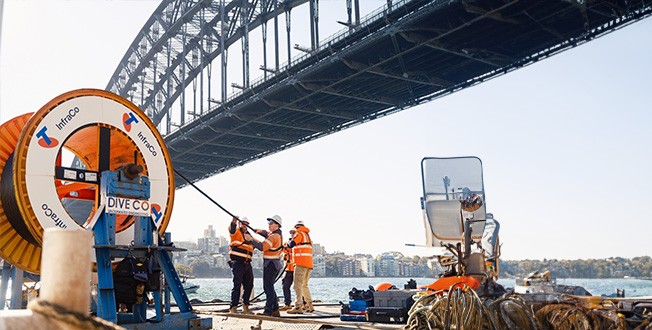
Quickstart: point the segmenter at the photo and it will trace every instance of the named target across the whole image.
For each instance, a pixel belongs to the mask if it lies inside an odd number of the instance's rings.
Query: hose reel
[[[0,257],[23,270],[34,273],[40,273],[41,246],[44,228],[57,227],[69,230],[89,229],[90,223],[101,204],[99,193],[99,180],[102,171],[115,169],[126,164],[134,163],[142,166],[144,175],[148,176],[151,184],[151,196],[149,202],[153,219],[160,234],[167,228],[172,210],[174,195],[174,175],[168,151],[162,138],[147,115],[126,99],[107,91],[91,89],[81,89],[62,94],[55,98],[33,114],[26,114],[13,118],[0,126]],[[134,239],[133,216],[119,215],[116,220],[116,245],[128,245]],[[72,165],[64,166],[67,161],[72,161]]]

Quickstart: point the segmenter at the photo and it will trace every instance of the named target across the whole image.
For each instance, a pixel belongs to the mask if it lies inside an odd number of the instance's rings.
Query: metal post
[[[185,83],[186,67],[186,63],[185,58],[181,62],[181,89],[180,112],[180,125],[185,125],[185,91],[186,87]],[[182,54],[186,54],[186,42],[187,28],[187,24],[184,24],[182,31]],[[185,12],[185,7],[184,10]]]
[[[315,50],[316,49],[315,30],[315,22],[314,18],[315,10],[315,0],[310,0],[309,5],[310,15],[309,13],[310,25],[311,45],[311,50]]]
[[[351,30],[353,29],[352,22],[352,0],[346,0],[347,14],[348,18],[347,23],[350,31]]]
[[[144,100],[145,95],[144,92],[144,88],[145,78],[143,77],[141,77],[141,93],[139,105],[142,105]],[[146,50],[146,44],[142,43],[144,44],[141,44],[141,51],[144,50]]]
[[[102,318],[111,322],[117,323],[117,313],[111,261],[110,248],[95,248],[97,264],[98,282],[98,303],[97,315]],[[99,218],[93,229],[95,245],[102,246],[106,246],[115,244],[115,214],[108,214],[101,210],[102,213]]]
[[[171,117],[169,99],[171,87],[171,79],[168,78],[167,81],[166,88],[167,92],[165,96],[164,108],[166,109],[166,134],[169,134],[171,131]],[[171,58],[172,39],[168,39],[167,50],[167,68],[170,68],[171,62],[170,56]]]
[[[153,95],[151,95],[151,96],[153,100],[152,104],[149,109],[145,109],[150,117],[151,118],[153,118],[155,110],[149,110],[152,108],[156,109],[158,105],[156,101],[157,101],[156,93],[153,89],[152,91]],[[157,58],[156,54],[153,61],[153,66],[152,70],[153,72],[153,76],[156,77],[158,76],[157,67]],[[157,24],[153,26],[155,27],[155,28],[153,32],[154,34],[154,39],[157,40],[159,35],[158,24]],[[160,127],[160,123],[156,126]]]
[[[355,25],[358,26],[360,25],[360,13],[359,4],[359,0],[354,0],[355,14]]]
[[[12,296],[11,297],[9,308],[12,309],[22,309],[23,293],[22,295],[23,277],[24,274],[22,270],[14,266],[11,273],[12,282],[11,291]]]
[[[285,13],[286,18],[286,22],[287,42],[288,64],[289,67],[291,60],[291,34],[290,36],[291,28],[291,8],[289,8]]]
[[[193,96],[193,116],[196,116],[197,112],[197,80],[196,78],[192,80]],[[192,64],[193,68],[197,68],[199,63],[198,64],[199,59],[198,50],[194,49],[193,48],[192,60]]]
[[[263,21],[261,25],[261,30],[263,46],[263,66],[265,70],[263,70],[265,80],[267,77],[267,51],[266,47],[267,35],[267,19],[265,18]],[[267,1],[263,0],[261,2],[261,10],[263,14],[265,17],[268,13]]]
[[[165,300],[164,310],[165,314],[170,314],[171,310],[171,291],[166,279],[164,287],[164,302]],[[171,233],[169,232],[165,232],[164,234],[165,242],[172,242],[171,237]],[[170,256],[171,259],[172,257],[172,252],[169,252]]]
[[[221,62],[221,96],[222,104],[226,103],[227,95],[227,73],[226,69],[227,63],[227,55],[225,41],[225,17],[225,5],[224,0],[221,0],[220,5],[220,40]]]
[[[249,85],[249,23],[249,5],[248,0],[243,0],[241,10],[241,21],[244,27],[244,34],[242,42],[243,69],[243,87],[248,89]]]
[[[9,262],[3,260],[3,265],[1,274],[0,291],[0,310],[4,310],[5,308],[6,297],[8,286],[8,282],[11,275],[11,271],[12,265],[8,263]]]
[[[319,0],[315,0],[315,5],[313,17],[314,17],[315,33],[315,49],[320,47],[319,46]]]
[[[199,67],[202,68],[199,72],[199,113],[203,115],[204,113],[204,39],[203,37],[199,49]],[[206,21],[206,8],[202,7],[201,10],[201,25],[200,29],[202,32],[202,36],[204,33],[204,24]],[[208,99],[210,99],[210,88],[208,92]]]
[[[278,15],[274,14],[274,21],[275,49],[275,68],[278,73],[279,70],[279,44],[278,23]],[[278,0],[274,0],[274,9],[275,13],[278,7]]]

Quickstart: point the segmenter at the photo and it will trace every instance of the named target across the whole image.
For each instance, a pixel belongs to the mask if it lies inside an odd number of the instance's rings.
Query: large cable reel
[[[23,270],[34,273],[40,273],[41,247],[44,229],[54,227],[70,230],[90,229],[90,222],[100,206],[99,185],[101,171],[113,170],[125,164],[134,163],[144,166],[143,174],[149,177],[151,187],[150,206],[152,217],[159,233],[163,233],[167,227],[172,209],[174,197],[174,174],[168,151],[163,140],[152,121],[137,107],[126,99],[107,91],[91,89],[81,89],[62,94],[55,98],[32,115],[26,114],[13,118],[0,126],[0,257]],[[129,245],[134,236],[133,216],[116,215],[116,245]],[[69,160],[71,165],[63,166]]]

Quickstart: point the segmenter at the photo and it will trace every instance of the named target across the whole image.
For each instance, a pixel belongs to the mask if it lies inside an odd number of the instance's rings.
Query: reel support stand
[[[133,313],[117,313],[112,272],[112,259],[130,256],[137,258],[145,258],[148,253],[153,253],[165,276],[166,282],[180,310],[180,317],[170,316],[173,323],[186,323],[186,329],[192,323],[200,326],[208,320],[207,329],[211,326],[210,319],[201,319],[194,313],[179,277],[174,268],[168,252],[183,250],[170,246],[163,245],[149,212],[150,183],[148,177],[139,174],[135,176],[128,174],[127,167],[123,170],[113,171],[105,171],[101,173],[100,188],[101,199],[99,215],[92,228],[94,234],[98,276],[98,301],[97,316],[115,323],[141,323],[146,321],[147,300],[133,305]],[[135,215],[133,244],[129,246],[115,244],[115,232],[116,214]],[[163,321],[163,304],[160,290],[155,290],[153,294],[156,314],[154,321],[159,322]],[[169,311],[168,300],[165,307]],[[168,319],[165,326],[170,326]]]

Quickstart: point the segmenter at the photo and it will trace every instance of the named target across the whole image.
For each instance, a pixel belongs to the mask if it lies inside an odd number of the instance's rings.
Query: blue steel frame
[[[119,319],[127,323],[141,323],[146,321],[146,312],[147,306],[145,301],[134,306],[132,315],[117,314],[112,269],[112,259],[118,257],[124,258],[130,255],[137,257],[142,257],[149,253],[153,254],[161,267],[170,291],[174,297],[180,312],[182,320],[198,319],[197,315],[193,313],[191,305],[169,255],[168,251],[174,250],[174,247],[163,246],[160,237],[154,242],[154,235],[159,236],[151,217],[137,216],[134,225],[134,238],[132,246],[121,246],[115,245],[115,226],[116,216],[101,209],[101,213],[96,223],[93,227],[95,242],[98,278],[98,303],[97,316],[117,324]],[[131,180],[118,171],[103,171],[101,177],[100,188],[101,196],[117,196],[145,200],[149,199],[150,193],[150,182],[146,176],[138,176]],[[154,321],[159,322],[163,321],[163,310],[161,290],[153,292],[156,315]],[[169,306],[165,306],[165,311],[169,313]]]

